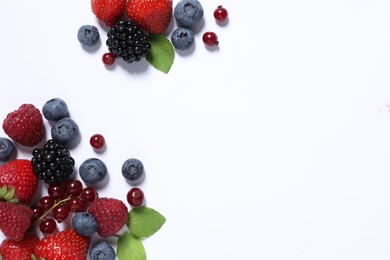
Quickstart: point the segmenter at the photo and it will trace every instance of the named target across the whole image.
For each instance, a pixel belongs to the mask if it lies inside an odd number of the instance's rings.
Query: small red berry
[[[127,200],[130,205],[134,207],[137,207],[142,205],[144,200],[144,194],[142,190],[138,188],[131,188],[127,195]]]
[[[105,142],[105,138],[100,134],[94,134],[90,139],[90,143],[92,147],[96,149],[100,149],[104,146]]]
[[[202,39],[204,43],[208,46],[214,46],[219,44],[218,37],[214,32],[205,32]]]
[[[52,218],[46,218],[41,221],[39,225],[39,228],[42,233],[48,234],[53,233],[57,226],[57,225],[56,221]]]
[[[218,6],[217,8],[214,12],[214,17],[217,21],[222,22],[223,22],[227,19],[228,15],[228,11],[223,7],[222,6],[223,5]]]
[[[105,53],[104,55],[103,53],[102,60],[104,64],[109,66],[113,64],[114,64],[115,60],[115,58],[114,54],[110,53]]]

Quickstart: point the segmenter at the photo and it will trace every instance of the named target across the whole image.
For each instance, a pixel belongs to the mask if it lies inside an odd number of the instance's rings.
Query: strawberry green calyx
[[[7,187],[8,186],[4,184],[0,189],[0,200],[2,200],[6,202],[13,203],[15,204],[19,202],[19,199],[15,197],[14,198],[15,193],[15,189],[16,188],[12,187],[8,189]],[[1,260],[1,257],[0,259]]]

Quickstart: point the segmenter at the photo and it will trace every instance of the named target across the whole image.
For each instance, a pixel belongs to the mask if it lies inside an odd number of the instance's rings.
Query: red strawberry
[[[13,260],[18,259],[22,260],[27,259],[31,259],[31,255],[34,253],[35,245],[38,243],[39,239],[36,235],[30,234],[24,237],[21,241],[16,241],[8,239],[6,239],[1,243],[0,248],[0,259],[5,260]]]
[[[9,190],[13,186],[15,189],[15,194],[14,196],[24,203],[28,204],[36,194],[38,186],[38,179],[32,170],[32,166],[30,161],[25,159],[15,159],[1,166],[0,167],[0,187],[5,184]]]
[[[98,228],[97,233],[102,237],[109,237],[114,235],[126,224],[128,217],[128,210],[126,205],[120,200],[113,198],[99,198],[90,205],[87,211],[94,217],[98,224]]]
[[[126,11],[129,18],[131,20],[137,24],[142,28],[148,32],[152,34],[162,34],[167,28],[172,18],[172,0],[129,0],[127,4]]]
[[[34,254],[35,254],[36,259],[55,260],[85,260],[87,256],[88,249],[90,242],[90,237],[81,236],[76,233],[73,229],[68,229],[58,233],[54,233],[41,239],[36,245]]]
[[[16,204],[8,202],[0,202],[0,229],[7,238],[13,240],[18,241],[22,240],[27,230],[30,226],[32,217],[33,217],[33,212],[27,205],[23,204]]]
[[[124,12],[126,5],[126,0],[91,0],[91,2],[92,12],[95,14],[96,18],[103,22],[106,25],[110,27],[112,26],[120,19]]]
[[[30,104],[23,104],[16,110],[10,113],[6,117],[3,122],[3,129],[6,134],[15,141],[25,146],[32,146],[36,145],[41,142],[45,135],[45,128],[43,122],[43,118],[41,112],[34,106]]]

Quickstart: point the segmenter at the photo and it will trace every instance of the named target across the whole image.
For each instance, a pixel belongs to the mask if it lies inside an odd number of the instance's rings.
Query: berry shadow
[[[99,39],[97,43],[95,45],[91,46],[89,46],[81,45],[84,50],[85,51],[89,53],[94,53],[100,48],[101,44],[101,39]]]
[[[88,183],[84,182],[85,184],[85,186],[91,187],[95,189],[96,190],[98,190],[104,188],[109,182],[110,176],[108,175],[110,175],[109,171],[108,171],[104,178],[100,181],[96,183]]]
[[[181,50],[175,49],[175,51],[179,56],[183,56],[182,57],[191,55],[195,50],[196,46],[196,41],[194,41],[194,42],[190,48],[186,50]]]
[[[143,73],[147,71],[147,70],[150,66],[149,62],[145,59],[147,58],[142,58],[140,61],[136,62],[128,63],[123,60],[124,59],[118,58],[116,60],[117,65],[120,66],[125,70],[130,73]]]
[[[226,27],[227,26],[229,22],[229,18],[225,19],[227,20],[221,21],[216,20],[216,22],[218,25],[222,27]]]
[[[131,186],[138,186],[143,183],[146,177],[146,172],[144,169],[144,173],[143,173],[141,178],[135,181],[132,181],[125,178],[126,182]]]

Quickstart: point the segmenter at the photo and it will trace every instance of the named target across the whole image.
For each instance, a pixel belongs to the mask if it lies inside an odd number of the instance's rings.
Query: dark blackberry
[[[108,50],[116,57],[120,57],[121,58],[128,63],[136,62],[141,60],[146,54],[150,50],[151,46],[148,40],[149,36],[147,32],[138,27],[136,24],[131,21],[120,21],[113,26],[107,34],[108,40],[107,38],[106,45],[108,46]]]
[[[70,175],[72,174],[75,163],[74,159],[70,155],[69,151],[61,144],[57,142],[52,139],[49,139],[43,148],[34,149],[32,153],[33,157],[31,160],[33,171],[38,178],[49,184],[55,182],[62,182],[68,180]]]

